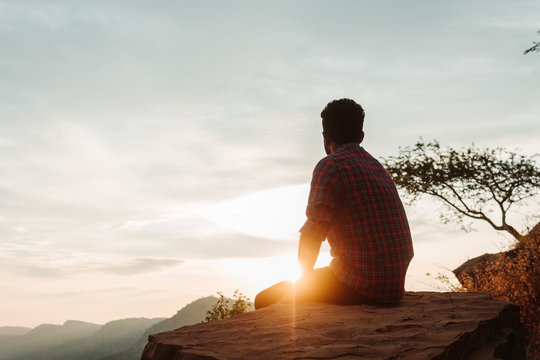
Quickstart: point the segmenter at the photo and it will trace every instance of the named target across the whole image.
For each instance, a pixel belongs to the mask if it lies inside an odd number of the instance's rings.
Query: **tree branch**
[[[482,213],[481,212],[474,210],[471,209],[465,202],[456,190],[450,185],[445,182],[442,182],[447,188],[451,190],[458,200],[465,208],[467,212],[480,215]],[[465,215],[470,216],[470,215],[465,214]]]
[[[437,193],[431,192],[427,192],[428,195],[431,195],[440,199],[450,207],[454,209],[458,212],[468,217],[470,217],[476,219],[482,220],[484,218],[481,216],[475,216],[465,210],[461,209],[443,196]]]

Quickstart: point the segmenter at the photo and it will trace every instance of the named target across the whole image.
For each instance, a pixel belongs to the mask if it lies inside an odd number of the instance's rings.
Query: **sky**
[[[357,100],[366,111],[364,148],[377,158],[393,155],[422,138],[450,146],[504,147],[528,155],[540,153],[540,54],[522,55],[538,39],[540,5],[538,1],[250,1],[0,1],[0,308],[0,326],[33,326],[73,319],[101,323],[119,318],[170,316],[192,300],[221,291],[230,296],[235,288],[251,297],[274,282],[290,277],[295,267],[298,231],[305,219],[304,212],[313,167],[325,154],[322,145],[320,111],[330,100],[346,97]],[[433,290],[433,282],[424,273],[451,270],[469,258],[509,246],[510,239],[479,223],[471,233],[463,233],[456,224],[441,224],[439,204],[426,199],[407,207],[416,254],[409,270],[406,287],[409,291]],[[522,229],[532,208],[514,212],[513,221]],[[326,243],[317,265],[324,266],[330,260]]]

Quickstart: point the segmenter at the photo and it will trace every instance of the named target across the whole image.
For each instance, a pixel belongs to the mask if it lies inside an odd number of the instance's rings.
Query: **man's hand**
[[[302,277],[308,276],[313,269],[319,254],[322,241],[306,235],[301,234],[299,242],[298,257],[298,262],[302,272]]]

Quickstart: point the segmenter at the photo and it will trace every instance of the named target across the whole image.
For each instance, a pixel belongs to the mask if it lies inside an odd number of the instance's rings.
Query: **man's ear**
[[[329,146],[331,142],[331,141],[328,135],[324,132],[322,132],[323,137],[324,145]]]
[[[364,134],[364,130],[363,132],[362,130],[359,142],[360,143],[363,141],[365,133]]]

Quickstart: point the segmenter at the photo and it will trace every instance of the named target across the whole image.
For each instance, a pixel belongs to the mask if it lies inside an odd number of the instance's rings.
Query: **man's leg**
[[[341,305],[351,305],[367,303],[373,303],[373,301],[361,295],[338,280],[333,271],[328,267],[324,267],[313,270],[312,274],[299,282],[296,287],[296,301],[301,302],[308,301],[329,303]]]
[[[314,269],[311,274],[300,279],[295,283],[291,281],[283,281],[268,288],[260,292],[255,298],[255,307],[256,309],[271,305],[282,300],[300,302],[305,302],[309,301],[330,303],[342,305],[350,305],[366,303],[374,303],[369,299],[364,297],[340,282],[329,267]]]
[[[254,305],[255,309],[257,309],[268,306],[274,304],[278,302],[288,295],[293,293],[293,286],[294,286],[292,281],[282,281],[264,290],[257,294],[254,300]]]

